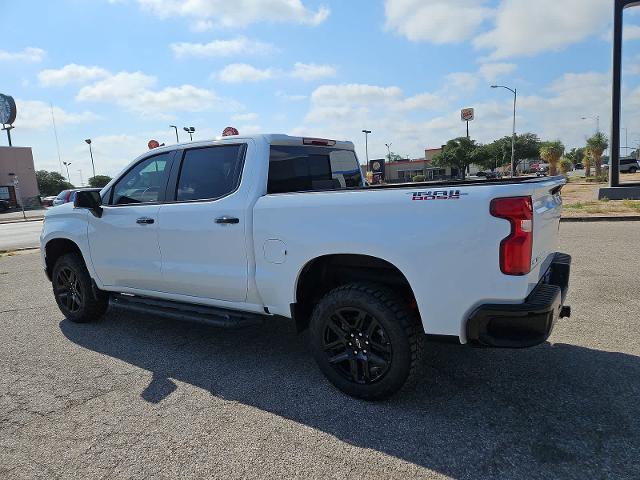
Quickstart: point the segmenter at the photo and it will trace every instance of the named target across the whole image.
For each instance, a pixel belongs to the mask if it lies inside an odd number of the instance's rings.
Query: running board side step
[[[232,329],[261,324],[264,319],[265,315],[230,310],[226,309],[151,298],[118,294],[111,294],[109,304],[113,308],[155,316],[160,316],[179,320],[195,322],[222,328]]]

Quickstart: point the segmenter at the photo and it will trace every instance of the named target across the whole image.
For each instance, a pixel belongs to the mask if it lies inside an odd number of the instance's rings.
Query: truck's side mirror
[[[96,217],[100,218],[103,212],[100,195],[98,191],[77,191],[74,203],[74,208],[85,208],[90,210]]]

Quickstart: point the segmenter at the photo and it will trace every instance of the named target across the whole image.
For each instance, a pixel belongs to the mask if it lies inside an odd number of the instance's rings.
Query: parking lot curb
[[[38,250],[41,248],[36,246],[35,246],[33,247],[26,247],[14,248],[2,250],[0,250],[0,255],[9,254],[7,253],[25,252],[33,250]]]
[[[3,224],[21,223],[28,222],[42,221],[44,218],[44,216],[40,217],[34,217],[25,219],[7,220],[0,220],[0,225]]]
[[[640,221],[640,215],[633,215],[629,216],[595,216],[573,217],[561,217],[560,222],[587,222],[622,221]]]

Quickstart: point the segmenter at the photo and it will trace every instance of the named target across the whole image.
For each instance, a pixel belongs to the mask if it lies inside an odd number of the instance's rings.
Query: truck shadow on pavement
[[[232,331],[111,311],[102,321],[82,326],[64,320],[59,324],[64,335],[79,346],[108,355],[153,373],[153,380],[141,394],[141,401],[159,403],[178,388],[172,379],[191,384],[216,396],[249,405],[325,432],[353,445],[375,450],[456,478],[501,476],[511,478],[624,478],[640,478],[640,357],[562,344],[547,344],[528,350],[495,350],[429,343],[418,384],[383,402],[373,403],[352,399],[335,390],[322,376],[307,351],[304,336],[296,335],[293,324],[275,319],[261,326]]]

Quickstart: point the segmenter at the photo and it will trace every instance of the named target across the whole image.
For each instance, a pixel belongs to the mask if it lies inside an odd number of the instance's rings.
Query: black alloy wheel
[[[411,308],[411,300],[386,286],[370,283],[358,282],[340,286],[327,293],[315,306],[309,325],[309,339],[311,351],[321,371],[333,385],[348,395],[369,400],[386,398],[399,390],[409,381],[415,379],[424,338],[424,333],[415,308]]]
[[[54,293],[58,301],[59,305],[64,306],[69,313],[77,313],[82,307],[84,303],[84,293],[77,274],[68,266],[58,269],[54,283]]]
[[[371,384],[381,379],[389,370],[392,360],[392,347],[386,332],[378,320],[372,315],[363,309],[351,307],[335,309],[334,313],[325,318],[325,324],[323,338],[323,349],[328,358],[329,364],[346,379],[357,384]]]
[[[93,283],[82,256],[80,253],[70,253],[62,256],[56,260],[52,274],[52,282],[54,297],[61,311],[69,321],[80,323],[90,322],[99,318],[105,313],[108,307],[109,296],[106,292],[98,290]]]

